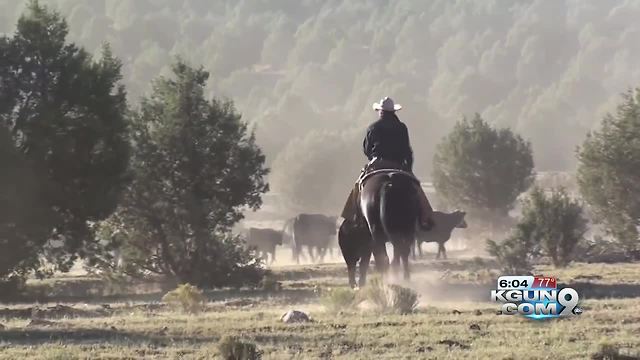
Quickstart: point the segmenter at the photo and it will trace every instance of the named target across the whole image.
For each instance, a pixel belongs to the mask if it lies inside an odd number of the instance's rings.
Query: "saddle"
[[[351,192],[343,210],[342,215],[345,219],[352,219],[353,215],[355,220],[352,224],[350,221],[344,223],[345,227],[357,229],[362,228],[368,228],[365,220],[361,213],[358,203],[359,195],[362,191],[363,187],[367,180],[378,174],[386,174],[390,176],[394,174],[400,174],[407,177],[419,185],[420,183],[413,173],[402,169],[401,165],[395,162],[380,158],[373,158],[361,171],[354,187]],[[349,229],[345,228],[345,231],[350,231]]]
[[[375,175],[382,174],[392,175],[393,174],[401,174],[410,178],[419,185],[420,182],[413,173],[402,169],[400,165],[394,162],[378,158],[374,158],[368,163],[362,171],[357,181],[358,187],[361,192],[367,179],[368,179]]]

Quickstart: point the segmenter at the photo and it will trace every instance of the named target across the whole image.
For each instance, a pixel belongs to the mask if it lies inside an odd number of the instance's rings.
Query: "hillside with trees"
[[[633,67],[640,51],[635,38],[640,26],[635,20],[640,12],[635,2],[514,1],[507,5],[495,2],[412,1],[282,0],[203,1],[141,0],[42,0],[68,19],[71,39],[96,54],[106,40],[122,63],[122,75],[131,102],[151,91],[150,83],[158,74],[170,75],[172,59],[180,55],[189,63],[200,64],[212,74],[206,92],[233,99],[238,110],[256,131],[256,139],[271,166],[293,142],[313,141],[307,133],[348,130],[351,135],[342,139],[345,148],[361,142],[362,130],[374,117],[369,104],[388,94],[405,106],[400,118],[408,124],[416,156],[414,170],[423,178],[430,176],[435,145],[463,115],[478,113],[498,127],[509,127],[531,141],[537,171],[572,170],[576,164],[574,149],[605,113],[614,109],[618,93],[640,82],[640,72]],[[0,32],[10,33],[27,1],[1,0]],[[356,172],[363,165],[364,157],[353,156],[345,167]],[[335,176],[315,174],[336,189],[345,189]]]
[[[372,119],[369,104],[387,94],[406,106],[401,117],[408,123],[416,153],[416,172],[428,176],[435,143],[464,115],[478,113],[502,127],[509,127],[531,140],[538,170],[566,170],[575,165],[574,148],[606,112],[614,109],[618,93],[640,82],[640,73],[634,65],[640,49],[635,40],[640,24],[634,20],[640,13],[637,2],[513,1],[507,5],[497,2],[410,1],[282,0],[201,1],[145,0],[51,0],[42,2],[57,8],[69,21],[71,38],[94,53],[108,40],[115,55],[123,61],[123,79],[133,100],[150,90],[149,82],[159,74],[169,74],[172,56],[180,55],[192,63],[201,63],[212,75],[208,92],[232,97],[242,115],[257,127],[257,139],[271,164],[292,139],[304,137],[310,129],[321,131],[363,126]],[[1,0],[0,31],[11,32],[26,1]]]

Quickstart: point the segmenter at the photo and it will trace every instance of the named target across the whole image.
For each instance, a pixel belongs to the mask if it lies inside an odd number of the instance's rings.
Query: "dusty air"
[[[640,138],[639,3],[580,0],[490,2],[347,0],[325,1],[203,0],[0,0],[0,359],[369,359],[373,358],[448,359],[639,359],[640,340],[633,314],[640,311]]]

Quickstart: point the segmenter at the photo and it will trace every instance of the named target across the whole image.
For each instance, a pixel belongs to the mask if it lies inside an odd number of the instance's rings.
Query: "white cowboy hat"
[[[395,111],[402,109],[402,106],[398,104],[394,104],[394,100],[388,97],[383,98],[379,103],[373,103],[372,107],[373,107],[374,110]]]

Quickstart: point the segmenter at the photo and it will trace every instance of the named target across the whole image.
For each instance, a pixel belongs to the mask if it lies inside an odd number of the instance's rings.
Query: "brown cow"
[[[416,243],[415,245],[419,253],[419,256],[422,257],[421,242],[434,242],[438,243],[438,252],[436,258],[439,260],[441,253],[446,260],[446,251],[444,243],[450,239],[453,228],[466,228],[467,224],[464,218],[466,214],[464,211],[457,210],[451,213],[447,213],[438,211],[434,211],[433,215],[434,223],[434,227],[429,231],[419,231],[416,235]],[[415,249],[413,255],[415,260]]]

